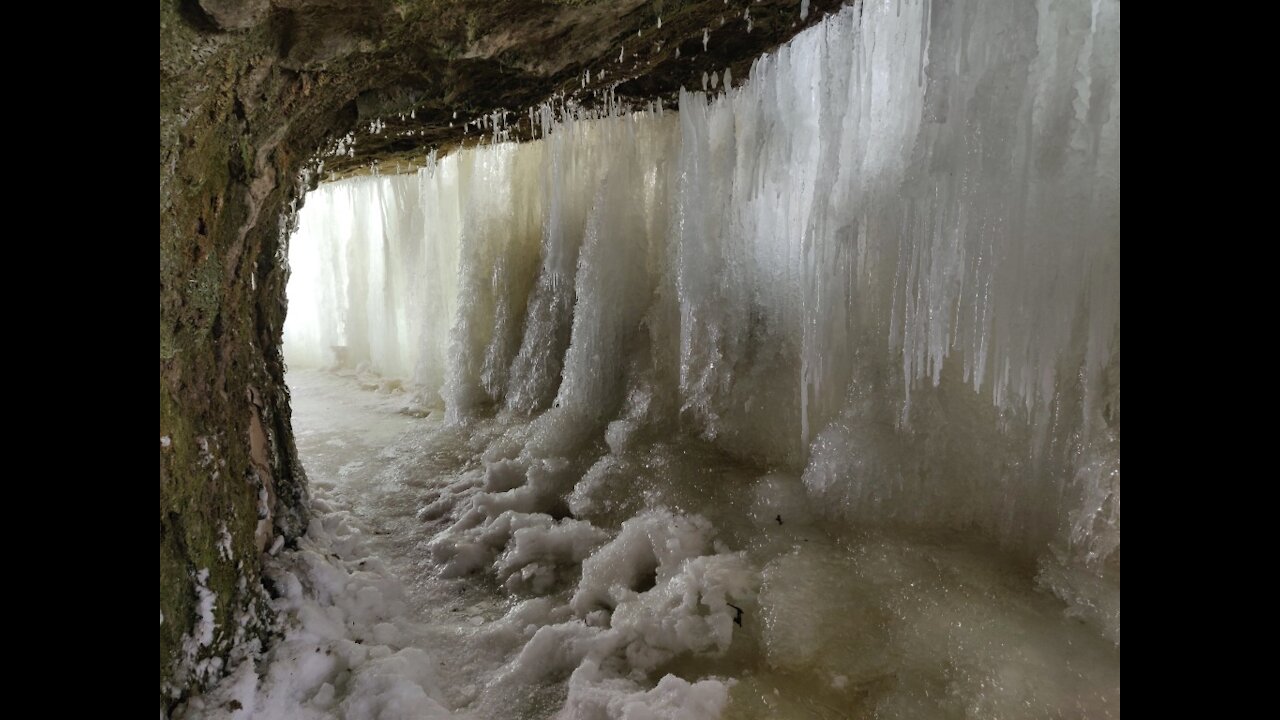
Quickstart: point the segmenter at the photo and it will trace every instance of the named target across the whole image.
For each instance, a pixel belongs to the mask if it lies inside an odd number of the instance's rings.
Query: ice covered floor
[[[688,718],[1102,718],[1119,716],[1119,650],[1091,627],[1067,616],[1063,603],[1036,586],[1033,569],[1004,561],[990,548],[953,537],[890,537],[824,527],[813,515],[797,477],[737,464],[698,443],[636,439],[591,445],[557,462],[533,460],[519,450],[532,444],[529,424],[486,419],[458,429],[401,413],[408,398],[374,378],[295,370],[289,377],[299,452],[312,483],[314,520],[298,551],[282,551],[268,563],[286,633],[264,657],[236,668],[219,686],[175,714],[182,718]],[[548,502],[545,490],[569,486],[563,500]]]

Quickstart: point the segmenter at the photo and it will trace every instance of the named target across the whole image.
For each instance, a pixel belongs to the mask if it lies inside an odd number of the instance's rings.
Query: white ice
[[[982,541],[938,533],[857,531],[826,523],[795,473],[765,473],[727,457],[705,441],[638,439],[622,453],[588,447],[567,460],[577,469],[592,464],[572,495],[597,501],[571,518],[549,503],[545,512],[501,511],[492,522],[465,520],[469,512],[495,495],[519,489],[526,461],[508,457],[527,435],[527,423],[498,419],[478,420],[464,429],[403,412],[406,394],[380,391],[365,373],[300,370],[290,375],[299,445],[314,492],[312,528],[297,548],[267,562],[286,636],[264,656],[233,667],[227,679],[179,712],[178,718],[685,718],[834,718],[867,713],[892,718],[1119,716],[1119,648],[1066,613],[1064,603],[1036,587],[1033,572]],[[476,549],[481,559],[467,573],[451,578],[429,549],[440,542]],[[433,502],[447,508],[424,520],[418,511]]]
[[[364,685],[323,674],[317,713],[382,692],[477,717],[833,717],[859,711],[883,717],[1105,717],[1119,713],[1119,2],[892,1],[851,5],[756,62],[747,81],[711,97],[682,91],[678,114],[545,105],[536,112],[541,140],[461,150],[413,174],[332,182],[309,195],[291,245],[285,354],[291,368],[360,367],[357,377],[294,373],[321,395],[381,391],[376,423],[404,422],[406,435],[366,442],[366,454],[394,465],[373,486],[400,539],[376,552],[414,587],[404,614],[425,627],[386,644],[390,657]],[[412,650],[461,661],[469,670],[446,681],[415,674]],[[267,708],[271,668],[291,662],[276,654],[239,680]],[[305,591],[279,608],[296,616],[318,591],[336,608],[340,595],[292,570]],[[430,605],[461,586],[469,619],[457,624]],[[332,542],[331,506],[305,544]],[[341,438],[341,419],[316,422]]]

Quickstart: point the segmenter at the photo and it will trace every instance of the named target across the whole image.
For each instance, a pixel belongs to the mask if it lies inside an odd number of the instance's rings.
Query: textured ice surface
[[[417,418],[398,411],[404,400],[361,388],[356,375],[295,371],[290,376],[300,452],[313,481],[315,522],[300,547],[268,561],[286,638],[259,660],[241,663],[215,690],[189,703],[182,718],[807,718],[1116,717],[1119,711],[1119,648],[1065,611],[1065,603],[1037,586],[1036,569],[992,545],[953,533],[858,531],[825,519],[796,472],[764,472],[722,454],[706,441],[640,439],[620,454],[593,444],[564,459],[580,472],[579,488],[610,476],[641,504],[603,504],[556,520],[549,512],[505,510],[463,522],[478,502],[509,487],[528,466],[511,456],[528,430],[523,421],[479,420],[462,432],[435,417]],[[478,559],[457,579],[428,550],[435,543],[476,550]],[[418,509],[445,499],[446,509],[424,521]]]
[[[1101,596],[1118,587],[1119,277],[1119,3],[972,1],[939,4],[905,1],[848,7],[756,63],[749,82],[712,98],[683,92],[678,115],[545,106],[535,113],[544,139],[523,145],[497,144],[457,153],[412,175],[351,180],[324,186],[309,198],[294,240],[286,353],[293,366],[323,365],[333,345],[384,374],[411,380],[424,406],[443,406],[453,422],[502,408],[517,415],[535,415],[547,457],[601,432],[618,448],[647,427],[696,433],[739,457],[805,470],[805,482],[829,512],[860,523],[977,528],[1044,564],[1046,584],[1091,606],[1080,610],[1118,637],[1117,605]]]

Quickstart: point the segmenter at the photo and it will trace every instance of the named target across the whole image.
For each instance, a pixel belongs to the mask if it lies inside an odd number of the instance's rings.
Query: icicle
[[[757,62],[736,89],[729,68],[702,77],[702,93],[680,91],[678,113],[664,115],[661,103],[632,116],[600,71],[592,110],[560,97],[529,111],[539,141],[514,145],[504,109],[463,123],[491,131],[493,143],[429,161],[410,187],[400,175],[325,183],[304,203],[292,242],[286,358],[291,364],[323,363],[332,345],[344,346],[385,372],[411,375],[445,400],[454,421],[494,405],[529,414],[548,410],[584,434],[615,418],[633,393],[652,405],[653,422],[689,429],[728,452],[804,470],[805,487],[830,512],[862,523],[980,528],[1016,551],[1035,555],[1052,546],[1088,580],[1118,544],[1119,299],[1119,8],[1116,0],[1065,0],[1033,6],[1019,0],[904,1],[846,6]],[[354,135],[328,144],[335,156],[354,155]]]

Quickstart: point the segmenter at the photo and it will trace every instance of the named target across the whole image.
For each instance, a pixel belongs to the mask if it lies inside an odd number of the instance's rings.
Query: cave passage
[[[265,569],[285,624],[280,642],[181,709],[177,717],[342,718],[806,718],[1119,717],[1119,3],[987,3],[947,22],[928,16],[952,5],[909,2],[849,6],[757,62],[745,83],[719,73],[679,96],[678,111],[656,104],[641,112],[552,101],[530,112],[538,140],[503,143],[501,122],[478,127],[492,142],[425,160],[416,172],[332,181],[309,193],[291,238],[285,350],[299,456],[311,481],[312,522],[296,549],[273,548]]]

